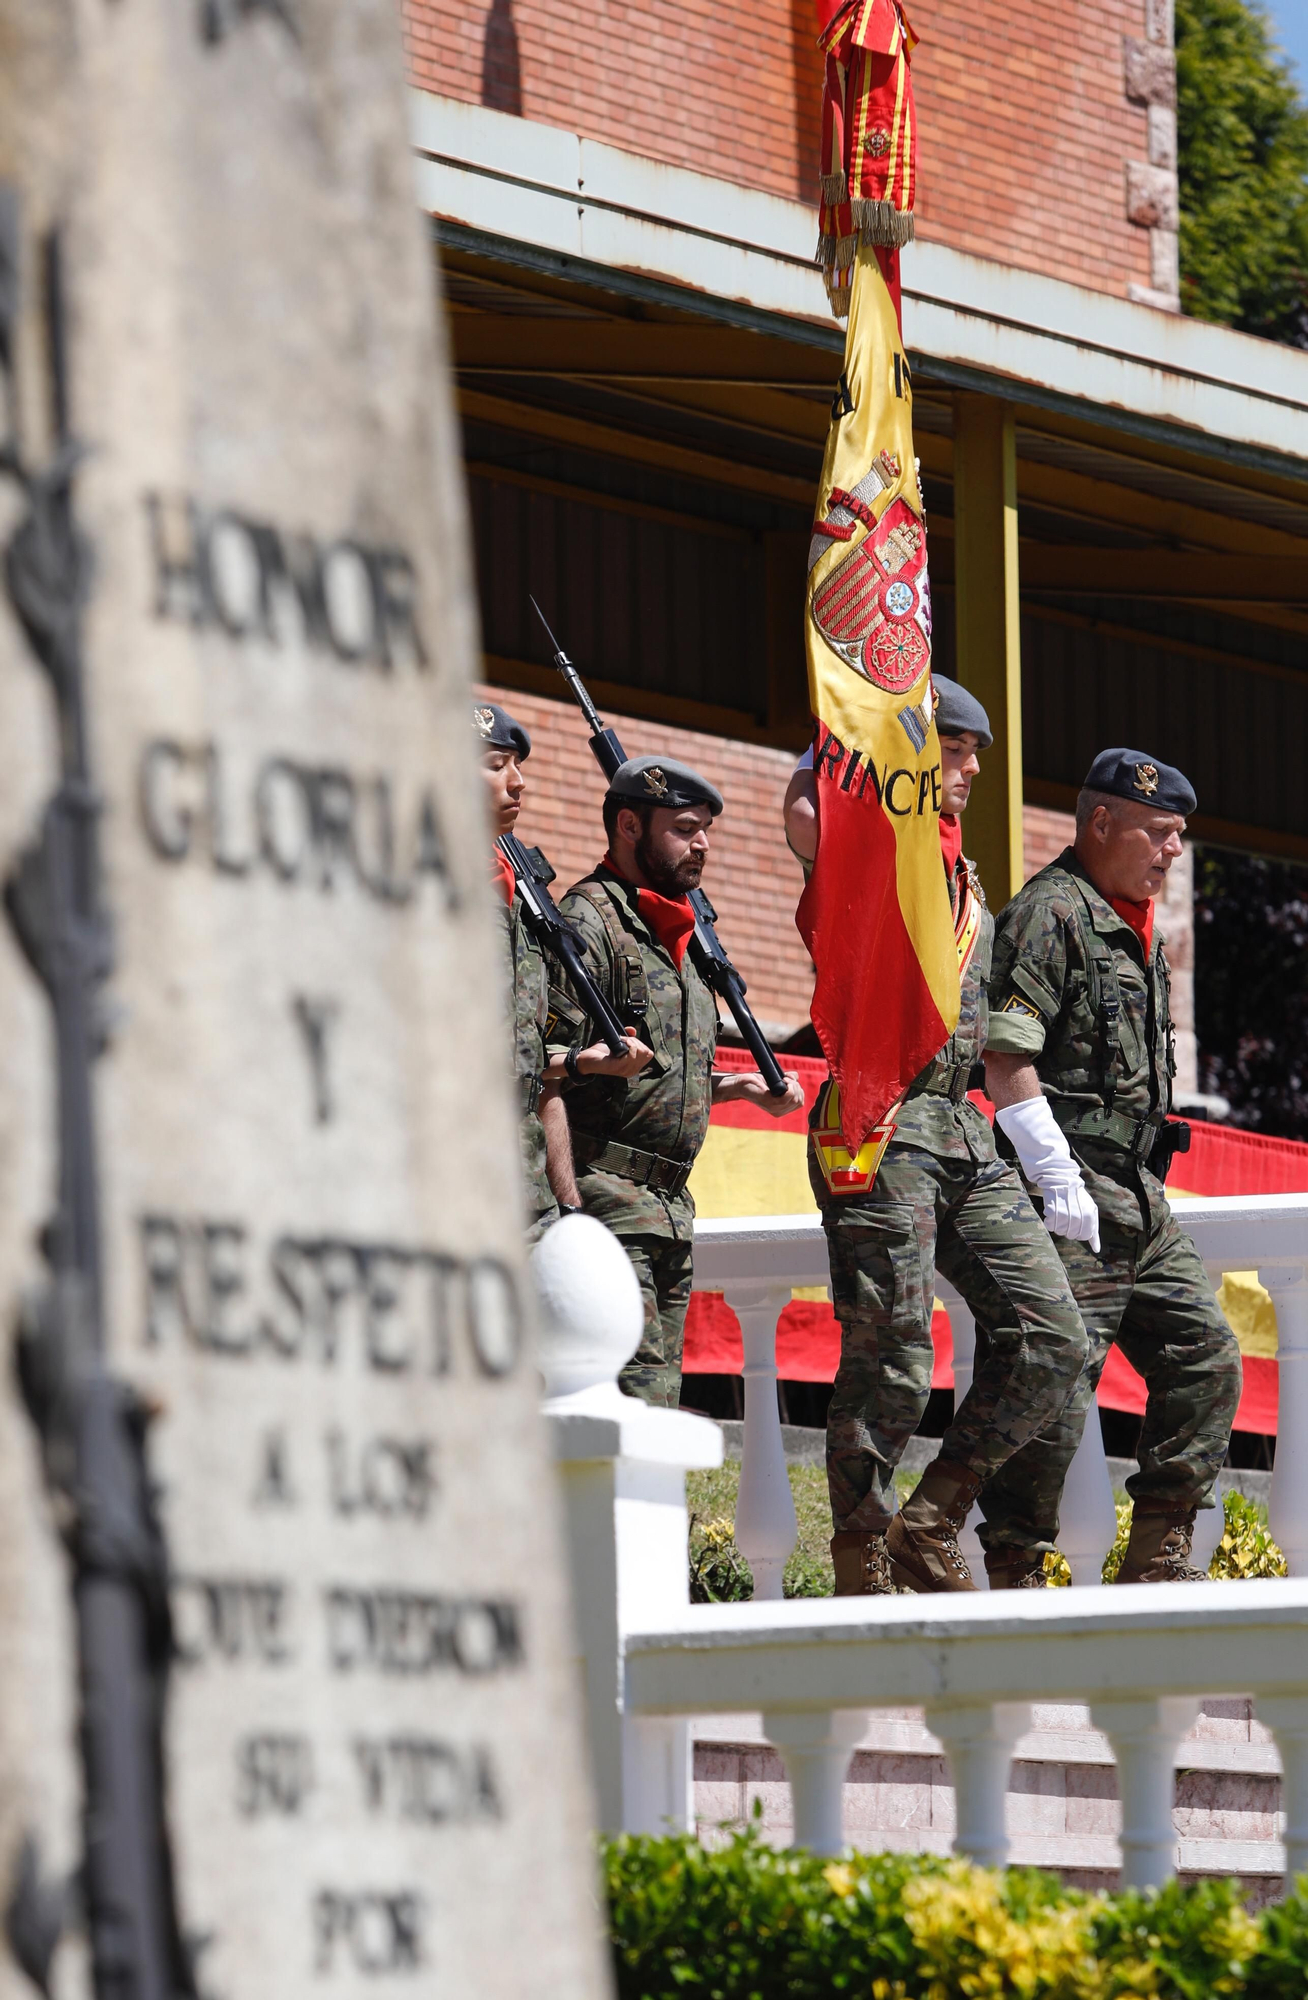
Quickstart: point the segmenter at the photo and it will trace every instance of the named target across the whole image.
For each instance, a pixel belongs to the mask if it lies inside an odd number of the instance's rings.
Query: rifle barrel
[[[753,1054],[772,1096],[783,1096],[787,1088],[781,1068],[745,998],[745,984],[727,956],[713,928],[713,912],[701,890],[690,891],[690,901],[697,921],[690,945],[692,956],[711,990],[722,995],[748,1049]],[[561,672],[590,729],[589,746],[606,778],[610,781],[627,756],[614,730],[605,726],[577,670],[556,639],[534,595],[529,599],[547,635],[555,667]]]

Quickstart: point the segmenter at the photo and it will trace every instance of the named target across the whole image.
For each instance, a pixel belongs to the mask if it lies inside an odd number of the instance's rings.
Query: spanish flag
[[[941,1048],[958,1021],[959,960],[939,838],[940,766],[930,675],[931,616],[923,506],[912,442],[911,381],[900,327],[898,261],[903,221],[887,225],[885,205],[911,186],[911,173],[890,157],[880,195],[861,194],[853,255],[840,266],[849,303],[845,363],[828,438],[809,557],[806,639],[820,838],[815,865],[796,917],[817,971],[812,1017],[839,1092],[839,1123],[851,1157],[887,1121],[911,1080]],[[888,40],[886,15],[898,25],[891,73],[850,64],[827,91],[871,78],[911,141],[908,41],[894,0],[851,0],[831,24],[827,37],[867,22]],[[855,125],[866,136],[867,120],[855,105]]]

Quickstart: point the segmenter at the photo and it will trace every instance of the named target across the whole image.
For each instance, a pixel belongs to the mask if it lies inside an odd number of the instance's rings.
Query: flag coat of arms
[[[924,512],[912,440],[911,384],[899,316],[898,247],[912,230],[896,203],[911,200],[913,119],[907,67],[912,42],[895,0],[848,0],[822,37],[829,55],[825,130],[847,151],[839,185],[824,181],[824,240],[841,239],[840,286],[831,288],[837,311],[849,311],[845,363],[827,444],[809,556],[805,625],[819,832],[817,858],[796,917],[817,971],[812,1017],[839,1092],[839,1128],[851,1157],[887,1121],[908,1085],[950,1037],[959,1013],[959,960],[939,837],[941,774],[931,686],[931,610]],[[875,193],[866,176],[867,104],[848,101],[873,90],[896,111],[890,148],[874,154],[881,177]],[[876,40],[875,62],[860,62],[857,35]],[[857,162],[849,154],[851,127],[863,136]]]

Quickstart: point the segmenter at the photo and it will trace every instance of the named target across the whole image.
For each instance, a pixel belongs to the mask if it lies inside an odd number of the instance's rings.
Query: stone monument
[[[0,0],[0,742],[0,857],[8,921],[0,938],[0,1312],[17,1345],[0,1398],[0,1868],[10,1947],[0,1991],[139,2000],[289,2000],[311,1992],[596,1997],[606,1990],[554,1496],[538,1417],[499,963],[487,892],[487,841],[468,719],[474,629],[456,439],[429,255],[410,190],[396,0]]]

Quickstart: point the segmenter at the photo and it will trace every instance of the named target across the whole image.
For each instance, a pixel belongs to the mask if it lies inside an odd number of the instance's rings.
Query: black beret
[[[520,760],[530,756],[531,740],[527,730],[496,703],[474,704],[472,711],[472,723],[482,749],[499,749],[512,751]]]
[[[932,683],[937,695],[935,718],[938,736],[958,735],[968,731],[978,736],[982,749],[991,747],[993,738],[987,714],[980,702],[962,686],[950,678],[932,673]]]
[[[1123,748],[1102,751],[1094,760],[1083,783],[1083,789],[1100,792],[1150,806],[1164,812],[1187,816],[1193,812],[1197,803],[1194,789],[1181,771],[1139,750]]]
[[[608,787],[607,798],[631,804],[651,804],[676,810],[692,806],[707,806],[715,818],[723,809],[723,798],[716,789],[686,764],[667,756],[647,755],[628,760],[616,771]]]

